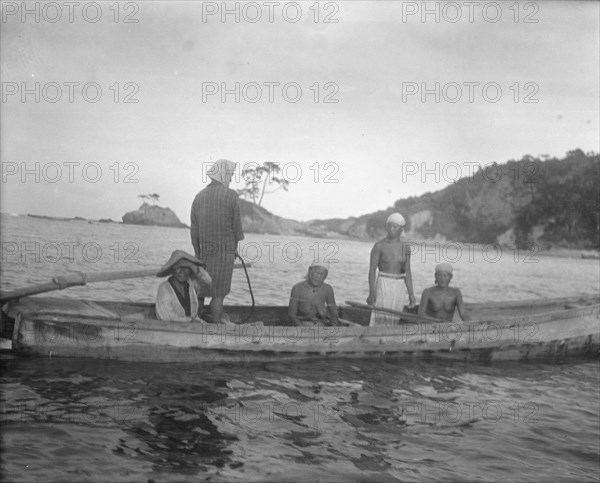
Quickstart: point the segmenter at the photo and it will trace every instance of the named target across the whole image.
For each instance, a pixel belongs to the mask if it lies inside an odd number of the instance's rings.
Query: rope
[[[252,316],[254,311],[255,305],[255,301],[251,284],[247,269],[244,261],[240,256],[240,255],[236,253],[236,256],[240,261],[244,270],[246,277],[252,302],[252,304],[250,312],[243,322],[244,324],[248,322]]]

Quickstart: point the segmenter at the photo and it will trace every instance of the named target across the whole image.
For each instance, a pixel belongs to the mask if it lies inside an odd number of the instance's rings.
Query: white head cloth
[[[403,216],[399,213],[392,213],[387,219],[386,223],[392,223],[400,226],[403,227],[407,224]]]
[[[236,168],[237,164],[232,161],[224,159],[218,159],[215,163],[211,165],[207,172],[208,177],[225,185],[229,179],[234,175]]]
[[[320,267],[325,269],[328,271],[329,271],[330,265],[330,263],[326,261],[313,261],[313,262],[310,266],[310,268],[316,267]]]
[[[453,267],[448,263],[441,263],[435,266],[435,272],[446,272],[452,274],[453,270]]]

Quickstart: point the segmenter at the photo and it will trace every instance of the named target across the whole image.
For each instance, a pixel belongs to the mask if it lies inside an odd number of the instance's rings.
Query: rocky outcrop
[[[267,210],[244,200],[240,200],[240,211],[244,233],[255,233],[281,235],[298,235],[306,232],[306,224],[295,220],[287,219],[274,215]]]
[[[280,217],[259,206],[255,205],[244,200],[240,200],[240,211],[244,233],[254,233],[280,235],[303,235],[315,237],[323,237],[329,235],[339,237],[339,234],[325,232],[320,228],[313,228],[310,224]],[[186,227],[171,209],[143,203],[138,210],[126,213],[122,218],[124,224],[153,225],[176,227]]]
[[[147,203],[143,203],[138,210],[126,213],[122,218],[124,224],[147,225],[154,225],[172,227],[186,227],[186,225],[182,223],[171,209],[153,205],[148,205]]]

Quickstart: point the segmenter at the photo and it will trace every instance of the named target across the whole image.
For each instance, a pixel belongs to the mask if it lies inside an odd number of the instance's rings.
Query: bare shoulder
[[[401,244],[403,252],[407,253],[409,256],[412,252],[411,248],[415,243],[409,240],[404,240],[401,240]]]
[[[447,287],[452,295],[452,296],[457,297],[461,296],[462,298],[462,294],[460,289],[456,287]]]
[[[299,282],[294,285],[293,285],[292,289],[292,293],[297,292],[295,293],[302,291],[304,282]]]
[[[385,239],[383,239],[375,242],[372,249],[372,252],[379,251],[381,250],[383,245],[384,245]]]

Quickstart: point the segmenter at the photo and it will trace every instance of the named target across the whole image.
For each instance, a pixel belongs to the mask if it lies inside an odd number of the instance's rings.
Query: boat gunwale
[[[418,342],[424,333],[443,333],[446,337],[466,330],[473,334],[485,331],[492,327],[500,329],[512,329],[516,327],[556,323],[596,313],[600,318],[600,304],[572,308],[532,314],[505,316],[500,319],[490,319],[469,321],[443,322],[408,322],[391,326],[306,326],[284,325],[264,325],[257,321],[244,324],[220,325],[197,321],[184,323],[180,322],[163,321],[155,318],[132,318],[125,316],[117,318],[112,317],[57,313],[40,311],[19,311],[21,322],[29,321],[38,324],[80,326],[88,327],[94,325],[113,330],[141,329],[145,331],[220,337],[231,335],[238,337],[252,337],[251,331],[256,328],[261,338],[264,331],[272,338],[307,340],[318,338],[320,333],[322,340],[335,337],[368,339],[384,337],[412,337],[412,341]],[[415,326],[427,329],[435,329],[430,332],[410,332]],[[497,344],[510,340],[505,338],[493,342]],[[519,341],[521,345],[527,341]],[[15,324],[15,333],[18,324]]]

